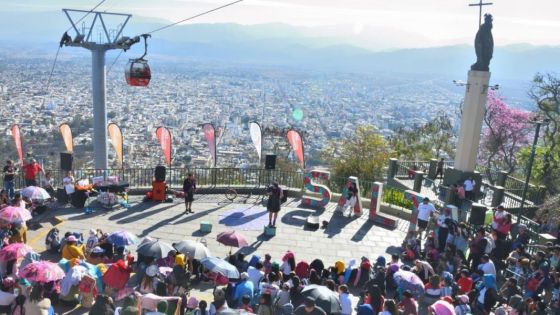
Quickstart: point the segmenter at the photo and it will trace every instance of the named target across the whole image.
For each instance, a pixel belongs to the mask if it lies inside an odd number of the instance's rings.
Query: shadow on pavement
[[[218,210],[223,208],[229,205],[230,204],[224,204],[213,208],[198,212],[197,211],[193,214],[189,214],[188,216],[181,220],[174,223],[173,224],[175,225],[184,223],[192,221],[198,219]],[[196,210],[196,206],[194,203],[193,206]]]
[[[369,231],[374,225],[374,224],[372,221],[368,220],[366,220],[362,226],[357,230],[351,239],[352,241],[357,242],[361,241],[367,234]]]
[[[168,224],[184,215],[183,213],[180,213],[174,216],[163,220],[151,226],[143,231],[142,232],[142,233],[138,236],[143,237],[150,235],[148,234],[154,231],[163,226],[168,225]],[[163,210],[165,209],[160,209]]]
[[[340,233],[344,227],[353,221],[359,218],[354,216],[353,216],[349,218],[342,215],[338,212],[333,212],[331,217],[328,222],[329,222],[327,227],[324,231],[324,235],[326,233],[328,238],[331,238]]]
[[[314,210],[310,209],[309,210],[303,209],[298,209],[291,211],[284,214],[281,219],[281,222],[288,225],[296,226],[301,227],[305,226],[306,222],[308,216],[317,214]]]
[[[145,212],[141,212],[136,215],[119,220],[117,223],[122,224],[124,224],[134,222],[162,212],[175,206],[174,204],[168,204],[170,205],[164,207],[158,208]]]

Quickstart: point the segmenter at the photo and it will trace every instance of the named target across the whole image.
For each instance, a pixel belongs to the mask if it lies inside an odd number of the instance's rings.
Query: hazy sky
[[[354,35],[368,35],[362,33],[385,27],[397,36],[402,36],[402,41],[405,46],[410,35],[416,38],[425,38],[429,45],[464,43],[471,43],[478,23],[478,8],[468,7],[468,4],[479,0],[245,0],[239,4],[194,20],[190,23],[233,22],[243,24],[253,24],[278,22],[301,26],[322,26],[345,25],[344,31]],[[494,37],[499,39],[499,44],[524,43],[560,45],[560,0],[492,0],[494,5],[483,8],[494,15]],[[107,0],[99,9],[120,12],[128,12],[136,15],[176,21],[231,1],[226,0]],[[100,0],[3,0],[2,10],[25,10],[46,11],[58,10],[64,7],[88,9],[92,8]],[[411,47],[418,44],[410,42]]]

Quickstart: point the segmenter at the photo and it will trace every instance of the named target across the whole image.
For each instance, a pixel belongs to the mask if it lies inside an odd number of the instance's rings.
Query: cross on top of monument
[[[468,4],[470,5],[468,6],[478,6],[479,8],[479,27],[482,23],[482,7],[488,5],[493,5],[493,3],[492,2],[484,3],[483,0],[479,0],[479,3]]]

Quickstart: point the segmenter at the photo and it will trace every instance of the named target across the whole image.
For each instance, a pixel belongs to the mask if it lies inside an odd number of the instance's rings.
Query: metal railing
[[[288,172],[277,170],[253,169],[231,168],[168,168],[166,171],[166,182],[171,189],[178,189],[182,188],[183,181],[188,173],[193,173],[197,179],[197,185],[201,187],[228,187],[232,186],[255,187],[268,186],[273,180],[284,186],[301,188],[303,185],[303,174],[298,172]],[[119,181],[128,183],[133,188],[150,188],[154,177],[154,168],[128,168],[124,169],[108,169],[104,170],[86,169],[73,170],[73,174],[76,180],[83,179],[91,179],[98,176],[114,176],[118,177]],[[50,173],[54,187],[62,187],[62,181],[66,174],[66,172],[59,170],[46,170],[46,174]],[[16,188],[21,188],[25,186],[25,182],[22,173],[18,173],[15,178]],[[44,175],[40,174],[36,178],[39,183],[42,180]]]

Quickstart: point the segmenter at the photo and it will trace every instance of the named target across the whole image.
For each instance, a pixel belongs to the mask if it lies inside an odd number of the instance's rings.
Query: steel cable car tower
[[[129,14],[113,13],[94,11],[63,9],[63,10],[76,34],[74,40],[65,32],[61,40],[60,45],[85,48],[92,52],[92,92],[93,114],[93,131],[94,167],[97,169],[108,169],[107,138],[107,121],[106,98],[106,81],[105,56],[107,51],[117,49],[128,50],[131,46],[140,41],[140,35],[132,38],[121,36],[124,28],[132,16]],[[93,14],[93,19],[88,29],[84,27],[81,31],[72,18],[70,13],[78,13]],[[119,17],[123,19],[122,23],[118,25],[116,29],[109,30],[106,25],[103,16]],[[101,35],[98,43],[93,39],[92,34],[95,27],[100,25],[102,29]]]

